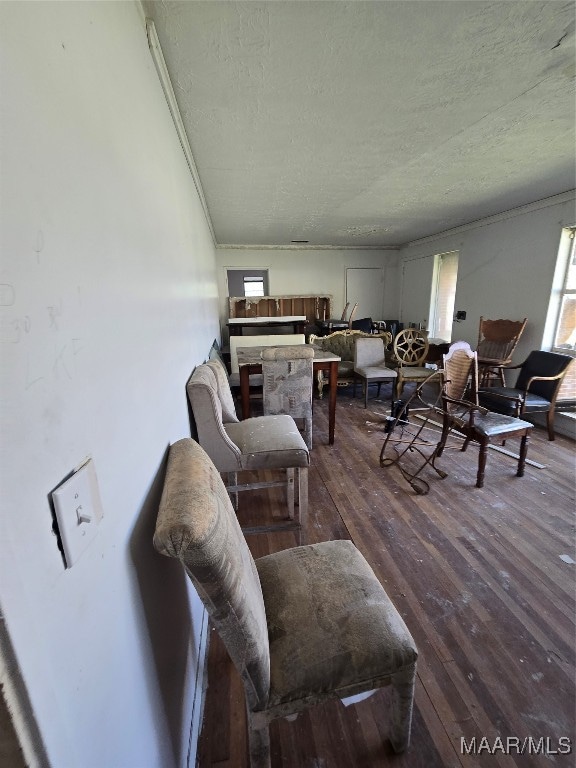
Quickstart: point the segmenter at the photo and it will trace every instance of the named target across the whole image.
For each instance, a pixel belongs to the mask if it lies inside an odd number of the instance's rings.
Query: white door
[[[358,301],[358,306],[354,316],[355,320],[366,317],[370,317],[374,320],[383,320],[384,276],[384,268],[346,268],[346,300],[349,304],[349,313]]]

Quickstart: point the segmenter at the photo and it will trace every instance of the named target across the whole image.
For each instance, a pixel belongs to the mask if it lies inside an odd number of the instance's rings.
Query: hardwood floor
[[[534,428],[527,459],[546,465],[541,469],[528,464],[524,478],[515,478],[516,460],[489,450],[484,489],[475,488],[478,446],[470,445],[467,451],[447,450],[437,464],[449,473],[444,480],[428,467],[423,474],[431,486],[428,495],[416,495],[396,467],[380,468],[379,459],[389,402],[370,400],[366,411],[361,400],[338,393],[335,445],[328,446],[327,400],[314,402],[314,444],[310,474],[307,543],[349,537],[371,564],[409,628],[420,651],[411,746],[407,754],[394,756],[386,739],[388,690],[384,688],[363,702],[346,708],[339,702],[331,702],[303,714],[294,722],[276,721],[271,726],[272,766],[288,768],[402,768],[459,766],[574,766],[575,730],[575,563],[575,481],[574,442],[560,436],[549,444],[544,429]],[[248,767],[244,702],[241,683],[216,633],[212,630],[208,666],[208,688],[197,763],[200,768],[244,768]],[[240,524],[257,524],[272,515],[283,516],[284,505],[277,489],[240,494]],[[247,540],[255,557],[297,544],[295,533],[251,535]],[[560,738],[571,739],[572,754],[564,754],[567,743]],[[506,449],[516,450],[518,441],[508,441]],[[541,748],[549,754],[529,754]]]

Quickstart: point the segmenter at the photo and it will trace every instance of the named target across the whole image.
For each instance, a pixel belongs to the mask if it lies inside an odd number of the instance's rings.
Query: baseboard
[[[556,412],[554,420],[554,430],[555,434],[561,435],[576,441],[576,412]],[[523,417],[537,425],[546,428],[546,414],[542,413],[536,413]]]
[[[198,742],[201,731],[206,693],[207,685],[207,669],[209,638],[209,618],[205,609],[202,615],[202,622],[196,667],[195,686],[189,734],[189,741],[186,768],[195,768],[196,764]]]

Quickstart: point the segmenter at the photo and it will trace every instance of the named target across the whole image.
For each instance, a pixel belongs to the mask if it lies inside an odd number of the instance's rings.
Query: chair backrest
[[[480,317],[477,351],[479,358],[502,361],[511,361],[515,349],[527,323],[527,318],[517,321],[503,319],[493,320],[487,319]]]
[[[270,680],[270,659],[266,615],[258,573],[219,473],[205,451],[193,439],[185,438],[170,447],[165,480],[154,536],[154,546],[160,553],[180,560],[196,589],[243,680],[249,709],[263,708],[267,703]]]
[[[427,356],[429,344],[427,335],[421,331],[414,328],[408,328],[399,332],[394,339],[393,348],[394,355],[397,361],[403,366],[422,366]]]
[[[371,333],[373,322],[372,317],[366,317],[355,320],[350,323],[350,330],[359,330],[365,333]]]
[[[348,327],[351,328],[353,319],[357,310],[358,304],[358,302],[356,302],[353,307],[350,313],[348,320]]]
[[[265,346],[271,346],[292,345],[305,344],[306,339],[304,334],[269,334],[267,335],[230,336],[230,359],[231,373],[235,374],[239,373],[238,359],[236,351],[238,347]]]
[[[222,363],[215,359],[210,360],[206,363],[214,373],[216,380],[217,388],[217,392],[220,402],[222,414],[222,419],[223,423],[238,422],[239,420],[236,413],[234,401],[226,369]]]
[[[318,336],[311,334],[309,338],[309,343],[339,355],[344,360],[352,362],[354,359],[354,345],[357,339],[367,337],[381,339],[386,347],[392,342],[392,335],[387,331],[377,334],[366,334],[362,331],[348,330],[340,330],[325,336]]]
[[[465,398],[470,402],[477,403],[478,380],[477,361],[477,353],[473,351],[468,343],[463,341],[458,341],[451,345],[448,351],[443,357],[443,394],[452,399],[461,400]],[[451,410],[450,403],[447,409]]]
[[[186,387],[188,396],[193,413],[200,444],[206,451],[218,469],[223,472],[229,472],[241,469],[241,451],[228,436],[224,428],[222,417],[222,407],[218,392],[218,387],[215,374],[210,364],[204,364],[197,367],[188,381]]]
[[[262,350],[263,395],[263,408],[265,414],[288,414],[295,418],[303,418],[310,417],[312,412],[313,363],[314,351],[310,345],[296,346],[270,347]]]
[[[529,388],[530,392],[547,400],[553,402],[557,394],[565,374],[573,358],[562,354],[537,350],[531,352],[521,367],[516,384],[517,389],[526,390],[530,378],[534,376],[560,376],[555,381],[534,381]]]
[[[363,368],[369,366],[385,365],[385,348],[383,339],[375,336],[373,337],[360,337],[356,338],[354,346],[354,368]]]

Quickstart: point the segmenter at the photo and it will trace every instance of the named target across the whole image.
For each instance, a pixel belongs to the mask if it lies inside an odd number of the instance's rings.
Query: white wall
[[[131,2],[27,3],[0,3],[1,101],[1,191],[2,507],[0,522],[0,599],[3,615],[50,762],[55,768],[163,768],[186,764],[199,641],[204,615],[177,564],[153,552],[152,535],[168,445],[190,433],[184,383],[193,367],[204,359],[219,329],[214,247],[149,54],[140,5]],[[96,539],[72,568],[65,571],[52,528],[49,492],[88,455],[95,461],[105,513]]]
[[[380,267],[384,268],[384,316],[391,319],[397,316],[399,303],[398,288],[398,250],[315,249],[311,248],[277,249],[245,249],[217,248],[218,283],[220,296],[220,317],[223,328],[228,317],[226,269],[256,268],[269,270],[269,295],[289,295],[293,294],[316,295],[329,295],[333,296],[332,317],[340,317],[345,304],[346,267]]]
[[[467,320],[453,325],[452,341],[465,340],[475,347],[477,342],[479,319],[481,315],[488,318],[529,319],[514,356],[514,362],[520,363],[532,349],[539,349],[543,346],[544,331],[562,228],[574,224],[576,217],[573,193],[568,193],[523,207],[432,238],[428,238],[403,248],[401,253],[402,271],[417,263],[427,266],[420,271],[422,281],[417,283],[411,270],[412,279],[402,283],[401,312],[404,322],[416,321],[417,302],[429,302],[432,258],[436,254],[459,250],[459,260],[455,310],[466,310]]]

